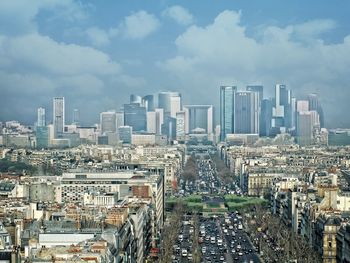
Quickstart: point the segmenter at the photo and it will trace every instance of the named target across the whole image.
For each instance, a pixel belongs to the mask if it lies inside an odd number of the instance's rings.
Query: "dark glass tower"
[[[237,90],[236,86],[221,86],[220,89],[220,140],[223,141],[225,140],[227,134],[231,134],[234,133],[234,129],[235,125],[234,120],[235,120],[234,116],[235,94],[236,90]]]

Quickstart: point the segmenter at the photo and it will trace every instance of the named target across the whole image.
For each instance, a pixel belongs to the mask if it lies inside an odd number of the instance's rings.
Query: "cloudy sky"
[[[102,1],[48,0],[2,0],[0,4],[0,121],[16,119],[29,124],[35,122],[36,108],[43,106],[51,117],[53,96],[66,96],[67,123],[71,121],[72,108],[79,108],[83,123],[88,124],[97,122],[100,111],[118,108],[127,101],[131,93],[143,95],[155,93],[162,90],[175,90],[183,93],[184,103],[209,104],[219,105],[219,85],[237,85],[241,90],[248,84],[264,84],[266,97],[272,96],[274,83],[284,83],[292,89],[295,96],[301,99],[311,92],[317,92],[324,107],[327,127],[350,127],[350,19],[349,15],[350,1],[297,0],[293,1],[268,0],[264,1],[228,0],[215,1],[201,0],[194,1],[142,0],[119,1],[109,0]]]

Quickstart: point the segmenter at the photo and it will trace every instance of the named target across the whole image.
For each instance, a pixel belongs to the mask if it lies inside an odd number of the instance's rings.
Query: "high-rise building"
[[[154,111],[155,107],[154,106],[154,96],[152,95],[147,95],[142,98],[142,104],[146,109],[146,111]]]
[[[186,126],[186,122],[185,111],[180,111],[176,113],[176,139],[179,141],[183,141],[185,140]]]
[[[250,91],[258,93],[259,109],[259,135],[261,136],[265,136],[263,135],[262,135],[262,131],[264,128],[264,123],[261,121],[263,120],[261,115],[261,111],[263,96],[263,86],[261,85],[248,85],[246,88],[247,91]]]
[[[133,129],[133,131],[146,131],[147,129],[147,123],[146,108],[142,106],[138,103],[131,103],[129,104],[124,104],[124,122],[126,126],[131,126]]]
[[[132,140],[132,131],[133,131],[132,127],[128,126],[120,126],[118,129],[119,138],[122,143],[131,144]]]
[[[54,98],[53,99],[53,116],[54,134],[54,138],[57,138],[61,136],[64,130],[65,120],[65,102],[64,97],[56,97]]]
[[[124,112],[122,111],[118,111],[117,113],[116,111],[117,126],[118,129],[120,126],[124,126]]]
[[[181,95],[179,92],[160,92],[158,95],[158,107],[163,109],[164,111],[164,117],[170,116],[168,117],[176,118],[176,113],[182,110],[182,106]]]
[[[297,100],[296,103],[296,111],[299,112],[304,112],[309,111],[309,101],[305,100]]]
[[[106,111],[108,112],[104,112],[100,113],[100,120],[101,134],[104,135],[108,133],[115,133],[117,129],[117,121],[116,112],[114,111]]]
[[[259,94],[258,95],[259,104],[260,106],[263,99],[263,86],[261,85],[248,85],[246,88],[247,91],[255,92]]]
[[[147,118],[147,132],[150,133],[156,133],[157,128],[156,124],[157,126],[157,121],[156,119],[157,115],[155,111],[148,111],[146,112]]]
[[[80,113],[78,109],[74,109],[73,112],[72,124],[78,125],[80,122]]]
[[[289,129],[292,127],[292,111],[291,100],[292,96],[291,91],[286,86],[281,84],[277,84],[275,87],[275,102],[273,110],[273,114],[272,127],[276,129],[276,130]]]
[[[235,97],[235,93],[237,89],[236,86],[221,86],[220,89],[220,129],[221,127],[220,136],[220,140],[223,141],[225,140],[227,134],[231,134],[234,133],[235,122],[234,113]]]
[[[310,111],[305,111],[307,112],[298,112],[297,115],[297,142],[299,145],[304,146],[312,144],[313,138],[313,130],[312,119],[312,115]]]
[[[138,95],[133,94],[131,95],[130,96],[130,103],[137,103],[142,104],[142,97]]]
[[[260,136],[270,136],[272,119],[272,112],[273,104],[272,99],[263,99],[261,105],[261,115],[260,124],[261,124],[259,128],[260,128],[259,132]]]
[[[39,109],[38,107],[37,114],[37,127],[41,127],[46,126],[46,119],[45,108],[40,107]]]
[[[235,111],[234,113],[235,119],[234,134],[259,134],[259,94],[256,92],[243,91],[241,92],[236,92],[235,97]]]
[[[44,148],[48,148],[49,144],[49,128],[46,126],[37,126],[36,131],[36,142],[37,148],[41,149]]]
[[[164,110],[161,108],[157,108],[155,109],[156,117],[156,133],[157,135],[161,135],[162,133],[162,126],[164,123]]]
[[[168,117],[164,117],[164,122],[161,129],[162,129],[162,135],[166,135],[168,139],[168,142],[172,142],[171,141],[176,139],[176,118],[173,118],[169,116]]]
[[[192,133],[193,129],[199,128],[204,129],[206,134],[212,134],[213,130],[213,106],[211,105],[187,105],[183,107],[186,114],[186,132],[187,134]]]
[[[311,111],[313,110],[318,112],[320,120],[320,127],[323,128],[325,127],[324,120],[324,115],[322,107],[318,99],[318,98],[317,94],[313,93],[312,93],[308,95],[309,107],[309,108]]]

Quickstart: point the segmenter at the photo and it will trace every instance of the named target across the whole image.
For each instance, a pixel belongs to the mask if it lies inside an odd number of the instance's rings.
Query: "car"
[[[186,249],[182,249],[181,255],[183,256],[181,257],[187,257],[188,255],[187,250]]]
[[[239,256],[243,256],[243,252],[239,252],[238,254]]]
[[[220,256],[220,261],[224,261],[224,256]]]

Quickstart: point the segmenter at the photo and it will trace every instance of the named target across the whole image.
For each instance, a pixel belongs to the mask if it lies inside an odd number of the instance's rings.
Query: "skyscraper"
[[[199,128],[204,129],[207,134],[212,134],[213,130],[213,106],[211,105],[187,105],[183,107],[186,114],[186,133],[192,133],[192,130]]]
[[[130,103],[138,103],[142,104],[142,97],[138,95],[133,94],[131,95],[130,96]]]
[[[129,104],[124,104],[124,124],[127,126],[131,126],[133,130],[134,131],[146,131],[147,129],[147,123],[146,108],[140,105],[140,103],[131,103]]]
[[[324,115],[322,107],[318,99],[318,98],[317,94],[313,93],[312,93],[308,95],[309,107],[310,111],[317,111],[319,115],[320,123],[320,127],[323,128],[325,127],[324,119]]]
[[[160,92],[158,95],[158,107],[164,109],[164,118],[168,117],[176,118],[176,113],[182,110],[182,106],[181,95],[179,92]]]
[[[78,125],[80,121],[80,113],[78,109],[74,109],[73,112],[73,114],[72,123]]]
[[[176,139],[180,141],[184,141],[185,139],[185,132],[186,128],[185,117],[185,112],[183,111],[181,111],[176,113]]]
[[[117,121],[116,112],[114,111],[109,111],[105,112],[101,112],[100,115],[100,120],[101,134],[103,135],[109,133],[115,133],[117,129]]]
[[[292,117],[291,96],[291,92],[286,86],[281,84],[277,84],[275,87],[275,102],[273,110],[273,116],[272,127],[276,130],[287,129],[291,128],[292,124]]]
[[[310,111],[305,111],[307,112],[298,112],[297,115],[297,143],[302,146],[309,145],[312,143],[313,130],[312,121],[312,115]]]
[[[54,134],[54,138],[57,138],[61,136],[64,130],[65,120],[65,102],[64,97],[56,97],[54,98],[53,99],[53,116]]]
[[[259,134],[259,94],[256,92],[252,92],[246,91],[244,92],[236,92],[235,97],[235,110],[234,114],[235,118],[235,122],[234,133],[239,134]]]
[[[272,117],[272,112],[273,104],[272,99],[263,99],[261,105],[261,115],[260,124],[261,124],[259,128],[260,128],[259,132],[260,136],[270,136],[271,127]]]
[[[221,86],[220,89],[220,140],[223,141],[225,140],[227,134],[231,134],[234,133],[235,118],[234,117],[234,110],[235,98],[236,86]]]
[[[265,136],[261,134],[263,133],[262,132],[264,123],[262,122],[263,120],[261,115],[261,111],[263,96],[263,86],[261,85],[248,85],[246,88],[247,91],[250,91],[258,93],[259,109],[258,108],[259,120],[259,135],[261,136]]]
[[[120,126],[118,129],[119,139],[124,143],[130,144],[132,139],[132,127],[128,126]]]
[[[39,109],[38,107],[37,114],[37,127],[41,127],[46,126],[46,119],[45,108],[40,107]]]
[[[142,98],[142,104],[146,109],[146,111],[154,111],[154,96],[152,95],[147,95]]]

